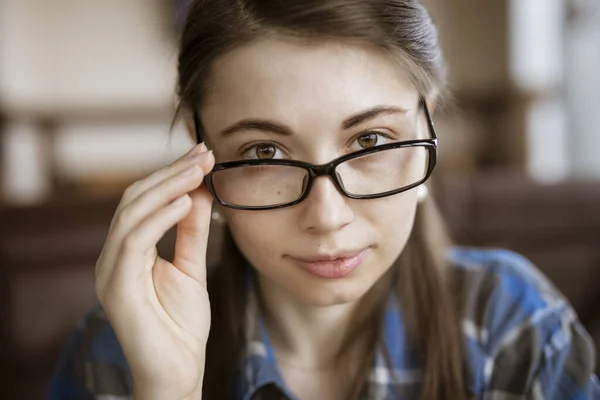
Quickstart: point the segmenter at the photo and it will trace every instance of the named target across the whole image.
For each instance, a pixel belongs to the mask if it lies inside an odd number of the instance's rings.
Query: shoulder
[[[451,250],[450,259],[456,279],[462,295],[462,307],[465,329],[473,331],[481,342],[495,343],[511,331],[528,324],[534,324],[546,318],[559,317],[563,314],[572,312],[569,303],[548,279],[526,258],[514,252],[505,249],[457,247]]]
[[[129,367],[115,334],[101,306],[98,305],[89,311],[79,322],[67,341],[63,348],[58,367],[55,372],[51,386],[49,398],[72,398],[70,397],[62,397],[56,393],[70,392],[85,393],[89,395],[102,394],[117,396],[131,395],[133,388]]]
[[[462,320],[466,346],[466,360],[472,375],[472,389],[479,393],[486,390],[504,394],[541,394],[547,399],[570,398],[594,398],[599,388],[594,374],[595,352],[594,345],[567,299],[556,288],[528,259],[516,253],[502,249],[453,248],[450,255],[453,272],[461,292]],[[575,395],[593,393],[592,397]]]

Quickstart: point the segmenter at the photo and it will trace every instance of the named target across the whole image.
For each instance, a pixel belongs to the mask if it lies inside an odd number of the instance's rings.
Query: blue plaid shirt
[[[595,350],[592,342],[568,302],[538,270],[522,257],[506,250],[490,249],[454,248],[450,254],[450,260],[462,286],[464,315],[462,323],[467,375],[467,386],[471,398],[490,400],[537,399],[543,400],[600,399],[600,384],[594,373]],[[102,309],[98,307],[90,312],[80,323],[66,344],[48,393],[48,400],[94,399],[101,400],[124,400],[133,398],[133,386],[129,367],[115,335]],[[411,348],[407,345],[401,310],[394,297],[390,297],[384,318],[384,340],[392,364],[386,363],[381,350],[376,353],[362,398],[370,400],[415,399],[420,390],[421,371]],[[241,365],[236,400],[266,399],[296,399],[287,387],[278,369],[275,355],[255,296],[251,294],[247,304],[247,352]]]

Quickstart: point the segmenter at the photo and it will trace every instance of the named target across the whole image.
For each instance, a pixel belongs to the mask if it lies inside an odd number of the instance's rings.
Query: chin
[[[356,282],[340,280],[323,281],[320,278],[321,282],[311,282],[307,285],[303,287],[299,285],[289,289],[294,295],[305,304],[317,307],[325,307],[352,303],[360,299],[369,290],[371,286],[366,286],[364,282]]]

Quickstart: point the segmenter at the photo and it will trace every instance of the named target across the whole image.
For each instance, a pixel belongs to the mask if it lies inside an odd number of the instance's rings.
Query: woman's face
[[[287,39],[265,38],[228,53],[215,62],[208,96],[200,113],[209,147],[213,149],[217,162],[241,159],[295,159],[317,164],[323,164],[345,154],[375,145],[426,136],[426,125],[418,106],[420,97],[398,66],[380,53],[360,47],[332,41],[310,46]],[[329,177],[317,177],[306,200],[296,205],[276,210],[252,211],[222,209],[235,240],[243,254],[258,271],[262,285],[308,305],[326,306],[351,302],[362,297],[388,269],[404,248],[412,228],[417,204],[416,189],[380,199],[360,200],[346,198],[338,191]],[[379,107],[394,108],[399,110],[372,114],[349,125],[348,119]],[[260,120],[268,125],[255,124],[233,132],[228,129],[243,120]]]

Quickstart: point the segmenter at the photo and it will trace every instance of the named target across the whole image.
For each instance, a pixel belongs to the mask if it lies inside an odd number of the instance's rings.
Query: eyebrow
[[[367,121],[375,118],[382,115],[397,114],[405,114],[409,111],[407,109],[395,107],[387,106],[378,106],[373,108],[359,113],[346,119],[342,124],[342,128],[346,130],[361,124]]]
[[[292,135],[292,131],[289,127],[281,125],[271,121],[266,120],[252,119],[246,119],[240,121],[229,127],[220,132],[222,136],[228,136],[232,134],[240,131],[249,130],[258,130],[286,136]]]
[[[248,130],[258,130],[284,136],[291,136],[293,133],[289,127],[268,120],[254,119],[244,119],[221,131],[221,136],[229,136],[237,132]],[[343,121],[342,128],[346,130],[382,115],[397,114],[406,114],[409,110],[402,108],[387,106],[378,106],[359,113],[350,117]]]

